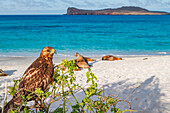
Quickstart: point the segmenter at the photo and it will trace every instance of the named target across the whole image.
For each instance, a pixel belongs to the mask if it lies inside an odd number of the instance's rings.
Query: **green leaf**
[[[58,108],[52,113],[63,113],[63,108]]]
[[[15,113],[11,108],[10,113]]]
[[[42,88],[36,88],[35,93],[41,94],[45,92],[40,89]]]
[[[31,100],[31,95],[29,95],[25,98],[29,100],[30,98]]]
[[[115,109],[113,108],[111,108],[111,112],[115,111]]]

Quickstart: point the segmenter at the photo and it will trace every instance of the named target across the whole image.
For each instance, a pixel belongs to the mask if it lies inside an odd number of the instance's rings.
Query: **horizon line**
[[[1,14],[0,12],[0,15],[65,15],[67,14],[59,13],[9,13]]]

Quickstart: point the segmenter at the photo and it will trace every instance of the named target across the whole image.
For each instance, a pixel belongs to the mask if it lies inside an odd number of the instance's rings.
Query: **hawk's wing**
[[[24,90],[35,91],[36,88],[40,88],[44,91],[45,91],[49,84],[52,82],[53,78],[54,71],[53,67],[52,60],[47,61],[41,57],[38,58],[33,62],[25,72],[19,84],[19,88],[20,90]]]

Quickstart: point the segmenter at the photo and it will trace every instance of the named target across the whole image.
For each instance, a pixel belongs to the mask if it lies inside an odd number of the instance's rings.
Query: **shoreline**
[[[119,99],[123,99],[127,98],[136,87],[141,86],[137,88],[133,94],[127,101],[130,101],[133,110],[137,110],[138,112],[153,113],[151,112],[157,113],[161,113],[159,112],[165,113],[170,112],[170,107],[169,109],[170,101],[170,82],[169,84],[170,78],[170,69],[169,71],[170,63],[170,55],[148,56],[140,56],[130,56],[125,57],[123,56],[123,60],[113,61],[101,61],[101,57],[91,57],[97,61],[89,63],[92,65],[91,68],[92,71],[97,78],[98,87],[104,87],[105,95],[113,94],[114,95],[118,95]],[[5,85],[5,81],[9,82],[8,83],[8,88],[13,85],[12,79],[13,80],[17,79],[22,76],[24,72],[28,67],[37,57],[0,57],[0,69],[3,69],[5,73],[9,74],[10,76],[0,77],[0,106],[2,106],[2,101],[4,97]],[[76,76],[76,80],[80,85],[85,86],[86,84],[86,73],[88,69],[83,69],[75,72]],[[54,64],[60,63],[63,58],[56,55],[53,60]],[[121,109],[128,109],[127,103],[121,103],[117,105]],[[80,101],[83,96],[81,92],[75,94]],[[67,58],[68,60],[75,59],[75,56]],[[11,98],[11,96],[8,96],[8,102]],[[58,104],[56,104],[56,102],[54,106]]]
[[[0,57],[0,63],[5,60],[5,61],[10,60],[10,61],[13,60],[18,60],[16,59],[25,60],[31,60],[32,61],[36,59],[37,58],[39,57],[37,56],[6,56],[4,57]],[[112,55],[114,56],[124,58],[132,58],[147,57],[163,57],[166,56],[164,57],[168,56],[166,57],[170,56],[170,55]],[[56,63],[60,63],[63,59],[67,58],[67,60],[77,59],[76,58],[73,54],[73,56],[59,56],[55,55],[53,58],[53,62]],[[86,56],[82,55],[85,57],[88,57],[93,59],[96,60],[101,60],[103,56],[104,56],[106,55],[101,56],[103,55],[96,56],[98,55],[94,56]]]
[[[140,51],[133,52],[135,51],[129,52],[131,51],[127,52],[129,51],[107,51],[103,52],[95,51],[91,50],[94,52],[88,51],[73,51],[69,52],[69,51],[61,53],[62,52],[56,52],[58,53],[53,56],[56,57],[65,57],[63,58],[68,57],[68,58],[70,57],[74,57],[75,53],[77,52],[84,56],[93,57],[102,57],[108,55],[118,56],[122,57],[141,56],[165,56],[170,55],[170,51],[146,51],[138,52]],[[0,58],[3,57],[39,57],[39,55],[41,51],[40,49],[38,52],[30,53],[32,52],[10,52],[8,53],[0,52]]]

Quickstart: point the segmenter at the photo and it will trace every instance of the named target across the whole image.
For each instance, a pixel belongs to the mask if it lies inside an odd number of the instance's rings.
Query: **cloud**
[[[1,6],[3,6],[3,4],[6,8],[7,9],[11,9],[11,7],[15,6],[15,9],[22,9],[20,10],[25,9],[29,10],[30,8],[33,9],[49,8],[50,8],[50,5],[44,2],[40,1],[36,0],[38,1],[34,0],[7,0],[5,1],[0,1]]]
[[[74,0],[60,0],[65,6],[70,7],[83,7],[84,5],[82,1]]]
[[[62,14],[60,13],[65,13],[66,7],[68,7],[58,0],[10,0],[2,1],[0,0],[0,14],[4,14],[5,12],[8,13],[12,13],[10,14],[15,13],[57,13]]]
[[[84,2],[87,6],[92,7],[96,7],[96,4],[91,2],[92,1],[84,0]]]
[[[81,0],[0,0],[0,13],[11,12],[32,12],[36,13],[43,12],[47,13],[48,12],[53,12],[66,13],[67,8],[70,7],[75,7],[83,9],[96,9],[111,8],[115,8],[123,6],[137,6],[142,7],[147,9],[156,10],[161,10],[161,9],[166,11],[166,10],[170,11],[170,1],[168,0],[118,0],[120,1],[114,0],[107,0],[109,1],[103,0]]]
[[[170,9],[170,2],[166,2],[165,4],[164,2],[164,5],[169,7]]]
[[[131,5],[145,6],[167,6],[167,2],[164,0],[128,0]]]
[[[128,0],[131,6],[132,5],[142,5],[143,7],[144,3],[139,0]]]
[[[112,8],[116,8],[124,6],[126,6],[126,4],[124,3],[111,3],[108,7]]]
[[[88,0],[82,0],[84,5],[80,5],[82,6],[86,9],[96,9],[111,8],[116,8],[124,5],[124,3],[122,3],[111,1],[106,1],[102,0],[104,1],[100,0],[101,1],[95,0],[92,1]]]
[[[128,4],[132,6],[137,6],[145,8],[151,10],[157,10],[170,12],[170,4],[169,0],[128,0],[129,3]]]
[[[34,9],[41,8],[50,8],[50,5],[47,3],[42,1],[30,0],[15,0],[16,3],[18,4],[18,3],[23,6],[27,8],[36,8]]]

